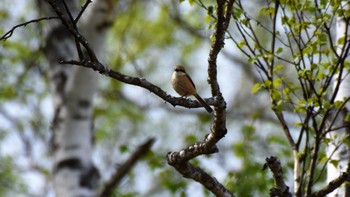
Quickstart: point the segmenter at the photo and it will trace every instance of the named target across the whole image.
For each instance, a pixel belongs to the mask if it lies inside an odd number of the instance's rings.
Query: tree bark
[[[348,171],[349,166],[350,152],[348,145],[343,142],[344,138],[349,132],[349,128],[344,128],[345,122],[344,123],[346,113],[350,108],[350,103],[347,103],[342,111],[337,115],[334,113],[333,117],[336,121],[332,127],[337,128],[344,127],[335,131],[328,133],[328,138],[332,139],[328,146],[326,151],[327,157],[333,160],[338,161],[338,165],[334,165],[334,163],[330,162],[327,165],[327,181],[328,183],[340,176],[344,172]],[[333,85],[333,89],[336,94],[335,101],[344,101],[344,99],[350,96],[350,78],[349,74],[346,69],[342,69],[338,75],[334,78]],[[336,25],[336,41],[337,41],[347,35],[349,28],[346,21],[345,17],[338,17]],[[329,197],[344,196],[350,196],[348,183],[343,185],[328,195]],[[339,46],[337,52],[340,57],[343,51],[346,51],[345,47],[349,44],[346,38],[344,44]],[[343,2],[342,6],[348,7],[347,3]],[[346,53],[343,57],[347,57]],[[340,88],[337,90],[337,86]]]
[[[63,65],[58,62],[64,60],[78,59],[76,44],[74,38],[63,25],[61,21],[55,21],[46,23],[46,37],[45,54],[48,61],[51,90],[54,108],[54,118],[52,122],[52,129],[53,135],[51,143],[54,157],[53,170],[54,189],[57,196],[96,196],[99,179],[99,173],[92,160],[93,130],[93,120],[92,116],[93,108],[93,95],[97,87],[97,73],[91,69],[69,65]],[[95,50],[97,55],[102,54],[106,31],[106,21],[111,6],[107,6],[107,1],[95,1],[89,5],[79,24],[79,30],[87,39],[91,47]],[[66,1],[69,11],[74,18],[79,12],[79,1]],[[47,2],[41,2],[40,10],[47,16],[56,16],[52,8]],[[66,17],[70,17],[62,1],[56,1],[57,4],[62,12],[66,13]]]

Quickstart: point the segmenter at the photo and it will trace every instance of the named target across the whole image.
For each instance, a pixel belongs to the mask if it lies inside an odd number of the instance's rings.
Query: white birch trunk
[[[295,150],[293,151],[294,163],[294,172],[293,170],[294,178],[294,194],[297,194],[298,192],[299,187],[300,189],[300,175],[301,167],[299,159],[299,152]]]
[[[347,171],[350,157],[350,151],[348,145],[341,142],[341,138],[347,134],[347,130],[348,129],[344,128],[328,134],[330,135],[326,136],[333,140],[332,141],[327,148],[327,156],[333,160],[338,160],[338,167],[328,162],[327,169],[327,181],[328,183],[336,178],[340,176],[341,173]],[[350,78],[349,73],[346,72],[345,68],[341,77],[340,83],[339,90],[336,96],[336,101],[344,101],[344,97],[345,98],[350,96]],[[341,38],[345,36],[345,33],[347,28],[346,23],[343,18],[339,17],[337,18],[336,31],[337,35],[336,38],[336,42]],[[327,196],[332,197],[349,196],[350,194],[346,192],[345,183],[342,186],[331,193]],[[333,127],[339,127],[344,125],[344,114],[341,114],[337,119]],[[338,85],[338,81],[339,75],[334,79],[333,86],[333,90]],[[337,53],[340,55],[342,50],[343,50],[343,46],[339,46]],[[350,108],[349,103],[345,106],[348,111]],[[344,7],[346,2],[343,2]]]
[[[52,124],[53,140],[52,138],[54,158],[53,176],[55,193],[57,197],[84,196],[96,196],[97,192],[97,184],[99,180],[99,174],[92,161],[93,121],[92,117],[93,105],[93,95],[97,87],[97,73],[90,69],[69,65],[61,65],[57,62],[61,59],[67,60],[78,59],[77,55],[75,42],[61,22],[56,22],[47,22],[47,35],[45,51],[50,67],[49,72],[55,111],[55,117]],[[89,6],[80,23],[79,29],[89,42],[90,45],[96,52],[97,57],[102,51],[106,32],[104,24],[107,18],[106,14],[110,14],[111,7],[106,6],[107,1],[94,1]],[[78,5],[79,1],[66,1],[69,6],[74,18],[78,12]],[[45,15],[50,16],[54,15],[51,8],[48,4],[42,6]],[[64,7],[60,10],[64,11]]]

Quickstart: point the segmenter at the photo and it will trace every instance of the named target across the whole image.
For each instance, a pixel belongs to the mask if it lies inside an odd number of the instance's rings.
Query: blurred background
[[[97,73],[98,77],[98,90],[94,98],[94,141],[93,160],[101,175],[101,187],[138,145],[151,136],[157,139],[150,152],[126,176],[115,192],[115,196],[211,196],[200,184],[184,178],[166,163],[165,155],[171,151],[176,151],[204,138],[210,131],[212,116],[202,108],[190,109],[179,106],[174,107],[150,92],[139,87],[125,84]],[[45,24],[52,21],[44,21],[18,28],[10,38],[0,43],[0,196],[54,196],[52,185],[52,168],[53,160],[49,145],[52,134],[50,128],[54,113],[49,83],[47,62],[43,54]],[[207,62],[214,26],[214,21],[197,1],[167,1],[163,0],[149,1],[126,0],[124,1],[113,1],[115,17],[109,30],[105,48],[99,60],[113,69],[127,75],[145,78],[173,96],[177,96],[170,83],[171,75],[176,64],[183,64],[192,78],[200,95],[204,98],[211,97],[207,79]],[[257,196],[266,195],[273,184],[273,180],[269,171],[261,171],[266,158],[273,155],[278,156],[286,166],[292,165],[291,152],[281,132],[281,128],[270,109],[270,100],[265,91],[252,95],[252,86],[259,81],[258,73],[230,40],[226,40],[225,45],[217,63],[219,84],[227,103],[227,135],[218,143],[219,153],[196,158],[193,162],[203,168],[238,196]],[[41,17],[36,1],[10,0],[3,0],[0,7],[0,37],[17,24]],[[260,1],[250,1],[245,3],[248,9],[256,9]],[[213,1],[200,1],[207,6],[215,6]],[[292,172],[286,168],[287,178]],[[268,35],[261,33],[261,37]]]

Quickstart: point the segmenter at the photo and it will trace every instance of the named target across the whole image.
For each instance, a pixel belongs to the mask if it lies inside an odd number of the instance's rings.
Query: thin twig
[[[91,61],[96,62],[98,62],[98,60],[94,52],[87,41],[80,33],[77,29],[74,28],[73,23],[68,20],[65,16],[61,10],[58,6],[55,0],[47,0],[47,1],[51,6],[61,20],[63,24],[72,35],[83,45],[87,52]]]
[[[78,24],[77,23],[81,17],[82,15],[85,11],[88,6],[92,1],[91,0],[87,0],[82,8],[75,19],[74,20],[74,24]]]
[[[59,19],[59,17],[55,16],[51,17],[43,17],[38,19],[34,19],[17,25],[13,27],[1,37],[0,36],[0,40],[2,40],[6,41],[6,39],[10,38],[13,34],[16,29],[20,27],[25,26],[31,23],[37,23],[44,20]]]

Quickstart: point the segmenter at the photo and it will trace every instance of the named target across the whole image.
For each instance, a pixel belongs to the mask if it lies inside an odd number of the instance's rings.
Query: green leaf
[[[276,55],[281,53],[282,51],[283,53],[283,48],[279,47],[281,48],[278,48],[275,52]]]
[[[211,15],[207,15],[205,18],[205,21],[208,25],[211,21],[212,17]],[[210,27],[209,28],[210,30]]]
[[[323,140],[322,141],[327,145],[333,140],[331,138],[327,138],[325,137],[321,139]]]
[[[283,100],[279,100],[276,105],[275,108],[276,110],[281,112],[284,111],[283,102]]]
[[[291,93],[291,89],[287,87],[283,89],[283,94],[285,95],[289,95]]]
[[[273,80],[273,87],[275,87],[276,88],[281,86],[283,81],[282,80],[281,78],[277,78]]]
[[[296,124],[295,122],[293,126],[295,127],[299,127],[303,126],[303,123],[301,122],[296,122]]]
[[[273,89],[270,91],[270,95],[272,99],[272,100],[277,101],[281,99],[282,97],[281,93],[275,89]]]
[[[242,16],[243,12],[243,11],[240,7],[236,6],[233,6],[232,11],[232,15],[233,13],[234,18],[238,19]]]
[[[253,58],[249,58],[248,61],[250,64],[254,64],[257,60],[259,58],[255,57],[251,57]]]
[[[318,65],[314,63],[314,64],[311,65],[311,69],[313,70],[318,68]]]
[[[326,78],[326,77],[325,73],[321,72],[319,72],[316,77],[316,80],[319,81],[320,81]]]
[[[319,162],[320,164],[324,164],[328,161],[328,157],[326,156],[325,156],[321,158]]]
[[[284,69],[284,66],[282,65],[277,65],[273,68],[273,72],[276,72]]]
[[[254,94],[258,92],[264,88],[264,85],[260,83],[256,83],[253,87],[252,89],[252,93]]]
[[[330,162],[336,169],[338,167],[339,161],[340,160],[330,160]]]
[[[328,38],[327,34],[323,33],[318,36],[318,40],[319,44],[323,45],[327,44]]]
[[[247,43],[243,40],[244,41],[239,42],[237,45],[238,48],[243,48],[246,44]]]
[[[119,151],[122,153],[124,153],[128,151],[129,149],[127,145],[125,144],[119,146]]]
[[[320,0],[320,8],[324,9],[328,4],[328,1],[330,0]]]
[[[343,103],[343,101],[340,101],[338,100],[334,102],[334,105],[336,109],[340,109],[342,107]]]
[[[272,83],[270,80],[265,80],[264,83],[264,87],[270,87]]]
[[[246,134],[251,134],[255,132],[255,128],[253,126],[249,125],[244,125],[242,128],[242,132],[244,132]]]
[[[275,11],[275,8],[273,7],[264,7],[260,9],[259,14],[262,15],[269,15],[267,16],[272,15],[273,15]]]
[[[307,109],[307,102],[303,99],[301,99],[297,104],[294,109],[295,112],[305,113]]]
[[[344,122],[350,122],[350,114],[348,113],[347,113],[344,120],[346,121]]]
[[[328,102],[330,101],[324,100],[322,100],[323,106],[326,110],[331,108],[333,106]]]
[[[188,135],[185,137],[185,139],[186,143],[191,144],[195,143],[196,141],[197,143],[197,137],[194,135],[190,135],[192,134]]]
[[[343,45],[345,41],[345,37],[340,37],[342,38],[338,39],[338,44]]]
[[[210,41],[213,42],[215,41],[215,34],[213,33],[210,37]]]
[[[347,145],[349,145],[350,143],[349,139],[350,135],[350,134],[345,134],[347,135],[343,135],[340,139],[341,142]]]

